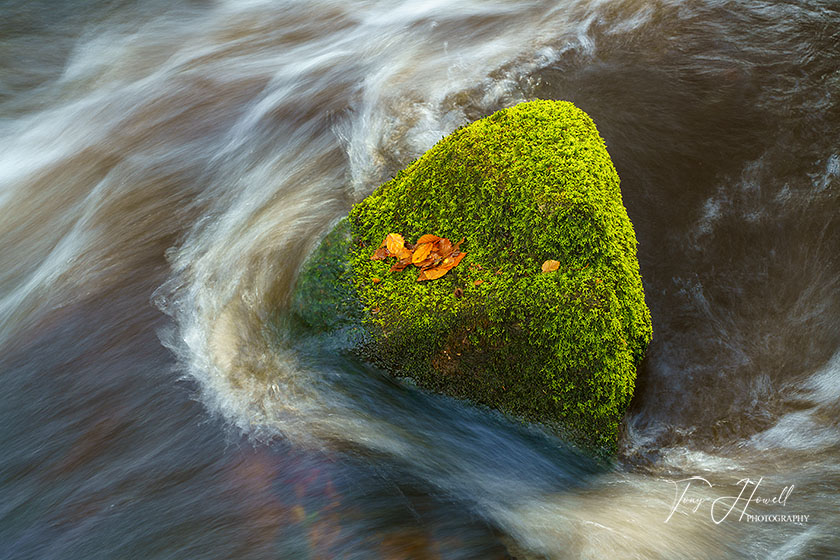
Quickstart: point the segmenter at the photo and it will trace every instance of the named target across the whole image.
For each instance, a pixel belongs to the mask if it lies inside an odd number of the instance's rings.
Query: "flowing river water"
[[[104,1],[0,0],[0,405],[0,557],[17,559],[496,558],[840,558],[840,6],[834,1],[629,0],[438,2],[199,0]],[[605,469],[581,457],[553,435],[498,414],[424,392],[339,352],[329,339],[306,345],[290,338],[286,311],[298,268],[322,236],[358,201],[453,129],[506,106],[534,98],[569,99],[593,116],[621,175],[624,201],[637,232],[640,262],[655,338],[642,365],[615,466]]]

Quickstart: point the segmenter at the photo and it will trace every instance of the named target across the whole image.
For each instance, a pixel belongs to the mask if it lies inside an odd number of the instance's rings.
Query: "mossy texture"
[[[352,242],[351,228],[348,219],[342,219],[333,228],[303,265],[291,300],[291,310],[304,327],[315,332],[331,332],[347,326],[359,327],[363,317],[363,308],[352,283],[352,270],[348,258]]]
[[[352,209],[349,218],[353,238],[349,258],[353,288],[366,309],[365,320],[373,339],[369,353],[396,374],[409,376],[426,388],[478,402],[528,419],[551,423],[585,448],[607,450],[614,448],[619,421],[632,396],[637,366],[652,336],[651,321],[645,302],[636,254],[636,237],[621,199],[618,176],[592,120],[571,103],[539,100],[504,109],[454,132]],[[369,257],[389,232],[401,233],[408,243],[429,232],[456,241],[464,237],[465,259],[441,279],[417,283],[417,268],[388,272],[393,260],[373,262]],[[540,265],[549,258],[561,262],[556,272],[543,273]]]

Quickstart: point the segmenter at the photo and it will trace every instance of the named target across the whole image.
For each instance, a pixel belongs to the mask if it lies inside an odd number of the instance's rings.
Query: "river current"
[[[679,0],[300,2],[249,0],[105,1],[2,0],[0,12],[0,557],[12,559],[283,559],[702,558],[810,559],[840,557],[840,7],[835,1]],[[328,338],[308,345],[290,336],[286,310],[299,268],[315,245],[353,205],[452,130],[499,109],[536,98],[571,100],[594,118],[621,177],[623,198],[639,240],[638,254],[655,333],[622,429],[618,461],[607,469],[583,457],[549,432],[465,403],[429,394],[338,351]]]

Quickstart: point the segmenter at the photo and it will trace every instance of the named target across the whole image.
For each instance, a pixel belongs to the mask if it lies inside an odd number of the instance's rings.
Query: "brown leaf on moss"
[[[452,252],[453,248],[452,244],[450,240],[445,238],[441,238],[436,244],[436,245],[433,251],[442,257],[446,257]]]
[[[542,265],[541,269],[543,273],[552,272],[558,270],[560,265],[559,261],[553,260],[546,260]]]
[[[449,269],[453,268],[459,264],[461,260],[465,257],[467,253],[462,252],[457,254],[453,254],[443,260],[440,266],[445,267]]]
[[[461,253],[454,256],[450,256],[446,258],[437,266],[425,269],[421,272],[416,281],[430,280],[439,278],[445,275],[450,270],[456,266],[466,255],[466,253]]]
[[[413,254],[412,259],[412,263],[419,266],[421,266],[418,264],[426,260],[432,248],[432,243],[428,242],[424,243],[418,243]]]
[[[426,234],[420,237],[416,245],[406,244],[404,237],[397,233],[389,233],[371,257],[371,260],[382,260],[388,257],[397,257],[397,262],[391,266],[390,271],[400,271],[412,264],[422,269],[416,281],[422,281],[436,279],[441,277],[458,264],[465,254],[460,252],[460,246],[464,241],[463,237],[455,246],[449,239],[430,234]],[[374,285],[379,282],[378,278],[373,281]]]
[[[418,246],[422,244],[429,243],[434,243],[441,239],[441,237],[434,235],[430,234],[426,234],[422,236],[416,241]]]
[[[443,257],[439,254],[435,252],[431,252],[427,258],[420,265],[421,268],[427,268],[431,267],[436,266],[443,260]]]
[[[381,279],[377,277],[375,277],[371,279],[373,284],[378,284],[381,280]]]
[[[476,286],[480,285],[485,281],[478,279],[480,280],[476,280],[472,283]]]
[[[437,279],[445,275],[450,269],[439,266],[437,267],[431,268],[424,270],[422,270],[417,279],[418,283],[419,281],[432,280]]]
[[[432,257],[431,256],[418,263],[412,263],[416,266],[422,269],[430,268],[434,266],[439,263],[441,259]]]
[[[399,234],[395,233],[389,233],[386,238],[386,245],[389,252],[393,255],[398,255],[401,249],[405,249],[405,242],[403,236]]]
[[[396,252],[394,256],[395,256],[400,260],[407,260],[411,261],[412,251],[406,248],[407,247],[402,247]]]
[[[399,271],[403,270],[411,264],[410,255],[408,257],[401,259],[391,267],[390,271]]]
[[[380,246],[370,258],[372,260],[383,260],[391,255],[390,254],[386,246],[384,245]]]

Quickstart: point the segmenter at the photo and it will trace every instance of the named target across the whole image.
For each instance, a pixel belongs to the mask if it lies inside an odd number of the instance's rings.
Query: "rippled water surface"
[[[692,1],[460,2],[79,1],[0,0],[0,450],[0,558],[126,558],[442,558],[835,558],[840,556],[840,147],[840,6],[835,2]],[[556,437],[494,413],[423,392],[336,351],[327,340],[308,345],[290,338],[284,314],[299,266],[331,225],[376,187],[455,128],[501,108],[535,98],[572,100],[593,117],[621,174],[623,198],[639,239],[639,257],[655,332],[624,427],[618,463],[606,470],[577,455]]]

